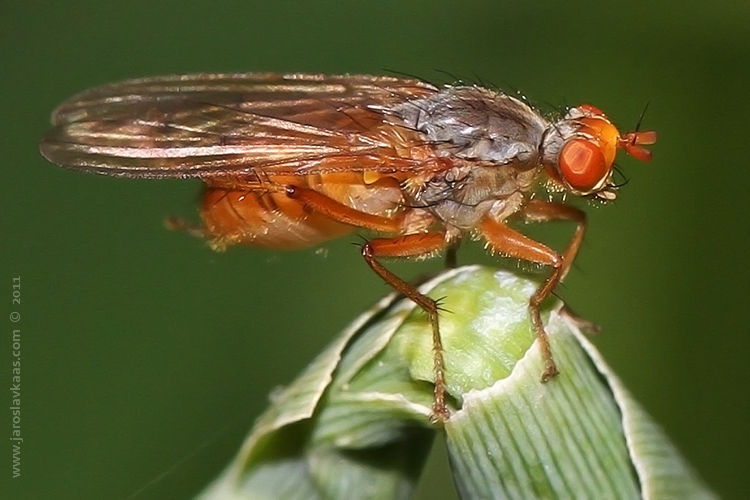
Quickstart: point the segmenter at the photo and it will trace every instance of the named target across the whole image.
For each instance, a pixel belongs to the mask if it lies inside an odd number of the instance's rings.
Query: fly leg
[[[541,379],[543,383],[558,373],[540,314],[540,305],[554,290],[556,286],[567,274],[582,242],[586,223],[585,213],[575,208],[559,203],[532,200],[524,209],[524,218],[530,222],[537,222],[561,220],[569,220],[575,222],[577,226],[573,237],[562,255],[547,246],[524,235],[492,219],[486,219],[481,222],[480,229],[488,244],[493,250],[509,256],[536,263],[551,266],[552,272],[530,299],[529,306],[532,322],[541,350],[545,366]]]
[[[431,420],[442,421],[449,419],[449,412],[445,403],[445,373],[442,342],[439,331],[438,318],[438,306],[436,301],[422,294],[414,287],[384,267],[377,259],[384,257],[412,257],[428,255],[440,251],[448,246],[444,232],[410,234],[391,238],[377,238],[369,241],[362,246],[362,255],[373,271],[400,293],[414,302],[428,315],[432,331],[435,381],[433,406]],[[290,185],[284,187],[287,196],[300,201],[310,209],[343,223],[385,233],[396,233],[401,229],[402,217],[390,218],[365,213],[342,204],[316,191],[306,188]]]
[[[530,222],[565,221],[571,221],[576,224],[576,228],[575,232],[562,256],[563,258],[563,268],[560,278],[560,282],[564,279],[570,269],[579,249],[583,239],[586,227],[586,213],[576,208],[562,203],[552,202],[547,202],[540,200],[532,200],[527,205],[523,213],[525,221]]]
[[[291,185],[287,185],[283,188],[287,196],[300,202],[310,209],[342,223],[384,233],[397,233],[401,228],[403,217],[399,216],[391,218],[367,213],[354,209],[312,189]]]
[[[383,257],[404,257],[428,255],[444,249],[447,245],[444,232],[425,233],[413,234],[392,238],[380,238],[371,240],[362,246],[362,254],[369,266],[383,279],[400,293],[414,302],[428,315],[432,331],[434,372],[434,396],[431,420],[435,422],[448,420],[450,414],[445,403],[445,371],[442,342],[439,330],[438,311],[438,306],[436,301],[422,294],[413,286],[409,284],[384,267],[377,259]]]

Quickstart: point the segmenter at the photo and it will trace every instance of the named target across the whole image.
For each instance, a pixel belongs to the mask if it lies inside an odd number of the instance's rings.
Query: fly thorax
[[[444,222],[446,226],[453,226],[465,230],[473,229],[497,202],[504,200],[523,190],[523,186],[518,181],[519,172],[508,166],[499,166],[468,163],[431,178],[414,194],[414,206],[423,208],[431,212],[438,219]],[[525,183],[525,176],[521,175]]]
[[[481,221],[491,209],[495,201],[493,200],[485,200],[475,205],[467,205],[457,201],[448,199],[441,202],[430,209],[437,219],[441,221],[446,228],[457,228],[463,231],[469,231],[475,229]]]
[[[503,199],[495,201],[490,208],[488,213],[491,218],[499,222],[504,222],[511,216],[520,210],[525,202],[525,199],[522,193],[517,192]]]
[[[402,103],[383,111],[387,114],[397,117],[408,127],[424,134],[426,140],[442,155],[474,161],[488,162],[498,165],[514,165],[521,170],[539,164],[539,149],[544,132],[550,124],[524,102],[502,93],[476,87],[461,86],[446,88],[431,96]]]

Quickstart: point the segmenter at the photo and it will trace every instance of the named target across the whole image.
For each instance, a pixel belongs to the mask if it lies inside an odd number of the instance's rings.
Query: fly
[[[444,360],[436,302],[381,265],[380,258],[430,257],[446,250],[450,262],[462,237],[482,238],[490,251],[550,267],[551,272],[530,299],[529,310],[545,364],[541,379],[545,382],[558,373],[540,315],[540,306],[568,272],[584,237],[586,213],[570,205],[533,196],[536,192],[563,193],[607,202],[615,199],[618,187],[613,179],[613,165],[618,148],[641,161],[649,161],[651,153],[641,146],[655,143],[655,131],[620,132],[601,110],[587,104],[571,108],[561,117],[549,119],[520,99],[478,86],[436,86],[420,80],[382,76],[339,76],[250,73],[246,74],[203,74],[146,78],[105,85],[78,94],[62,104],[52,115],[53,129],[41,140],[41,152],[48,160],[63,167],[111,176],[134,178],[200,178],[205,184],[201,208],[202,228],[190,228],[177,220],[172,223],[206,238],[215,250],[238,244],[275,249],[307,248],[361,229],[375,235],[361,246],[362,256],[375,273],[425,311],[430,320],[434,350],[434,421],[447,419]],[[577,229],[562,254],[508,226],[509,222],[573,221]]]

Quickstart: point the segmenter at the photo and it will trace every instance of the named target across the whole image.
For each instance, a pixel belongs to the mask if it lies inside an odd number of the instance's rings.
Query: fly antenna
[[[650,145],[655,143],[657,139],[657,135],[655,131],[640,131],[640,127],[644,118],[646,112],[650,103],[648,101],[640,116],[636,126],[635,131],[624,134],[618,140],[618,147],[623,148],[631,156],[642,161],[649,161],[651,158],[651,152],[641,146],[644,145]]]

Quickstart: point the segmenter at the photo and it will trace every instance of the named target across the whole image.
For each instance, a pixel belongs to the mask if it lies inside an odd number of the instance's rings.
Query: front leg
[[[554,270],[530,299],[529,308],[534,329],[538,339],[545,366],[541,379],[543,383],[558,374],[558,370],[554,362],[548,338],[541,317],[539,306],[551,293],[562,277],[564,262],[563,257],[547,246],[526,236],[519,232],[490,218],[483,220],[480,225],[480,230],[491,250],[507,256],[545,265],[551,266]]]
[[[586,215],[581,210],[561,203],[532,200],[525,208],[523,214],[525,220],[529,222],[561,221],[568,220],[576,223],[576,230],[564,253],[561,255],[549,247],[522,234],[501,223],[489,218],[482,221],[480,230],[491,249],[512,257],[552,267],[552,272],[530,299],[529,307],[534,328],[544,360],[545,368],[541,378],[544,383],[558,373],[541,317],[540,305],[554,290],[557,285],[568,273],[582,242],[586,225]]]
[[[576,230],[567,247],[563,255],[563,268],[561,274],[560,280],[564,279],[573,263],[583,240],[586,228],[586,213],[577,208],[557,202],[548,202],[540,200],[532,200],[526,206],[523,213],[524,220],[528,222],[571,221],[576,224]]]

